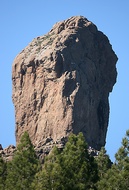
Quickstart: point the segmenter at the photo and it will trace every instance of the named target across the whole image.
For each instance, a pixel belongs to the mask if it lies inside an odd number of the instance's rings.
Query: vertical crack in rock
[[[13,100],[15,108],[16,126],[16,140],[18,145],[20,138],[24,131],[28,131],[33,144],[37,147],[46,147],[46,152],[49,152],[54,143],[60,146],[64,146],[68,136],[72,132],[77,134],[81,131],[84,135],[86,140],[90,146],[98,150],[105,144],[109,115],[109,106],[108,97],[116,81],[117,72],[116,67],[117,58],[107,37],[101,32],[97,28],[92,22],[81,16],[75,16],[63,21],[55,24],[51,30],[46,35],[35,38],[14,60],[12,73],[13,87]]]

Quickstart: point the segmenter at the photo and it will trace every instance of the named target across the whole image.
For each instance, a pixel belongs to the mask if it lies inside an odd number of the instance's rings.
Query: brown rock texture
[[[81,16],[75,16],[63,21],[55,24],[49,33],[43,36],[35,38],[14,60],[12,72],[13,88],[13,101],[15,106],[16,128],[16,142],[19,143],[20,138],[24,131],[28,131],[33,144],[37,147],[49,145],[57,144],[61,146],[66,142],[67,138],[71,132],[77,134],[82,131],[86,140],[90,146],[98,150],[105,144],[109,115],[109,104],[108,97],[116,81],[117,72],[116,71],[116,66],[117,58],[107,37],[101,32],[97,28],[92,22]]]

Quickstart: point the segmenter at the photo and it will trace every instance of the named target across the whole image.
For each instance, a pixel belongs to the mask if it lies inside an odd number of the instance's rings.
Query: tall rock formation
[[[12,73],[13,87],[13,101],[15,106],[16,128],[16,142],[18,143],[24,131],[28,131],[31,139],[35,146],[44,146],[48,144],[59,144],[64,143],[68,136],[71,132],[76,133],[83,132],[86,140],[90,146],[98,150],[105,145],[106,134],[108,125],[109,113],[109,104],[108,97],[116,81],[117,72],[116,71],[116,67],[117,57],[112,49],[108,39],[103,33],[99,31],[95,25],[82,16],[75,16],[54,25],[50,32],[43,36],[35,38],[14,60]]]

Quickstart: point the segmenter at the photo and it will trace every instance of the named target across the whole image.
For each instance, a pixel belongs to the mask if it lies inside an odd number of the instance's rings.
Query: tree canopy
[[[38,170],[39,162],[35,153],[34,148],[30,140],[29,136],[27,132],[25,132],[21,138],[21,140],[17,148],[17,150],[15,153],[12,161],[8,162],[7,169],[6,190],[18,190],[31,189],[30,187],[34,177]]]
[[[68,139],[68,141],[63,149],[60,149],[55,146],[50,153],[46,156],[43,164],[39,162],[39,160],[36,155],[34,148],[27,132],[24,133],[19,144],[18,144],[16,152],[15,152],[12,160],[7,162],[0,156],[0,190],[87,190],[125,190],[129,190],[129,129],[125,136],[122,140],[122,144],[118,151],[115,155],[115,163],[112,163],[103,146],[98,154],[94,158],[88,151],[88,146],[86,142],[82,133],[80,133],[77,135],[71,134]]]
[[[46,158],[42,171],[36,176],[36,180],[38,180],[34,183],[39,185],[34,188],[39,189],[51,189],[76,190],[81,189],[79,190],[88,189],[96,189],[94,184],[98,181],[98,176],[97,165],[93,157],[91,157],[88,153],[88,148],[82,133],[79,133],[77,136],[73,134],[69,136],[68,142],[67,142],[63,151],[60,151],[55,147],[50,155]]]
[[[5,182],[7,174],[7,165],[5,161],[3,159],[1,155],[0,156],[0,190],[4,190],[5,188]]]
[[[102,189],[104,188],[106,190],[128,190],[129,188],[129,129],[126,133],[125,137],[122,140],[122,145],[119,149],[117,153],[115,154],[115,158],[116,158],[115,162],[109,170],[106,171],[104,175],[102,179],[101,177],[100,180],[98,183],[98,189]]]

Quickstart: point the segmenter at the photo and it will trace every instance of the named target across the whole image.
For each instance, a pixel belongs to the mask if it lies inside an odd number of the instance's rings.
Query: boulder
[[[9,145],[8,147],[4,149],[0,149],[0,154],[5,161],[9,161],[12,160],[15,150],[16,152],[16,147],[13,145]]]

